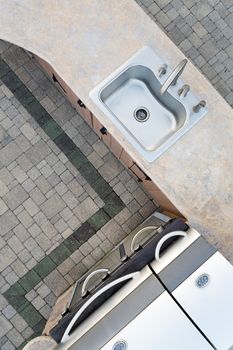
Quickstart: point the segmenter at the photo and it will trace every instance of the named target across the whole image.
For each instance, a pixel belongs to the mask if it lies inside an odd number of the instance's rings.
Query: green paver
[[[34,269],[36,272],[41,278],[42,279],[44,278],[51,272],[56,268],[56,265],[52,259],[48,256],[44,258],[34,267]]]
[[[31,336],[20,345],[17,349],[18,350],[23,350],[26,344],[36,336],[34,335]]]
[[[4,294],[5,297],[12,306],[17,310],[21,307],[26,303],[25,295],[26,293],[25,289],[21,286],[19,282],[17,282],[9,288]]]
[[[100,176],[99,172],[96,169],[91,163],[86,163],[88,164],[83,165],[79,170],[81,174],[90,185],[97,181],[97,180]]]
[[[63,261],[71,255],[71,253],[70,251],[64,243],[64,242],[62,243],[50,253],[50,257],[55,263],[57,265],[61,264]]]
[[[82,224],[81,227],[76,230],[73,234],[73,236],[77,239],[81,246],[84,243],[97,232],[96,231],[88,222],[86,222]]]
[[[70,236],[66,239],[64,241],[65,246],[68,248],[71,253],[72,253],[77,250],[80,246],[80,244],[77,240],[77,239],[72,235]]]
[[[25,300],[23,304],[17,309],[17,311],[19,314],[30,304],[28,300],[25,298]]]
[[[5,85],[9,88],[10,88],[13,93],[18,88],[23,84],[17,76],[13,71],[9,71],[7,74],[2,77],[2,80]]]
[[[105,197],[109,195],[112,191],[112,189],[106,181],[101,177],[99,177],[93,184],[92,182],[92,187],[95,191],[100,197],[101,199],[105,199]]]
[[[41,279],[39,275],[32,269],[21,278],[19,282],[22,287],[23,287],[26,292],[28,292],[33,288],[39,283]]]
[[[43,126],[44,131],[46,132],[49,137],[53,140],[62,133],[63,133],[63,129],[52,119],[49,119]]]
[[[55,144],[59,147],[61,151],[62,151],[66,154],[67,154],[76,148],[76,146],[72,140],[67,136],[65,132],[62,132],[61,134],[54,139]]]
[[[120,212],[125,206],[123,202],[121,200],[116,194],[117,193],[113,192],[105,198],[105,204],[103,208],[106,213],[112,218]]]
[[[10,67],[5,63],[5,61],[0,58],[0,78],[3,79],[1,78],[7,74],[7,73],[11,71]]]
[[[80,169],[83,165],[88,163],[88,160],[78,148],[75,149],[70,152],[66,154],[68,155],[67,156],[70,161],[76,168],[76,169]]]
[[[40,104],[34,97],[34,100],[29,104],[25,107],[32,116],[43,129],[43,125],[47,123],[50,119],[52,119],[50,115],[47,112]]]
[[[34,327],[37,324],[43,319],[42,315],[38,312],[32,304],[28,304],[20,313],[20,314],[28,324],[30,327]]]
[[[23,85],[16,89],[14,93],[15,96],[20,102],[24,107],[26,107],[33,101],[34,97],[28,89]]]
[[[37,336],[41,335],[45,326],[46,322],[46,320],[45,319],[41,319],[34,327],[33,325],[33,329],[34,331],[36,336]]]
[[[109,215],[102,209],[101,209],[96,213],[92,216],[92,217],[88,219],[88,223],[97,231],[98,230],[106,224],[110,219]]]

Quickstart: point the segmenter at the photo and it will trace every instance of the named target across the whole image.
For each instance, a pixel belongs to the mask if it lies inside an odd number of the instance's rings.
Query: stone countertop
[[[11,42],[36,54],[51,64],[57,72],[87,106],[106,127],[177,207],[194,227],[202,233],[213,243],[233,262],[233,241],[232,237],[233,215],[233,158],[232,154],[233,146],[233,112],[231,108],[196,68],[189,62],[184,71],[182,77],[185,82],[190,85],[194,94],[200,98],[207,100],[208,111],[207,115],[175,144],[159,158],[152,163],[146,162],[110,121],[89,98],[89,93],[94,87],[128,59],[143,46],[149,46],[162,57],[172,68],[184,57],[181,52],[162,31],[143,11],[133,0],[14,0],[8,1],[0,0],[0,35],[1,39]]]

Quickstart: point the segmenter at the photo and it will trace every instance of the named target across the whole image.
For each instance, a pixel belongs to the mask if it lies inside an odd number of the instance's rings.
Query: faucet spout
[[[163,95],[171,85],[175,85],[176,84],[178,79],[182,73],[188,61],[187,59],[183,59],[175,68],[166,80],[161,87],[160,92],[161,95]]]

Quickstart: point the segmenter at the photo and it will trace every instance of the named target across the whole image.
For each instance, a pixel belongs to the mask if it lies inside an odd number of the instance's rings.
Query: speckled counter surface
[[[8,1],[0,0],[0,38],[21,46],[33,52],[50,63],[58,73],[96,116],[100,120],[146,172],[188,219],[191,224],[202,232],[213,243],[233,262],[233,149],[233,112],[231,108],[192,64],[188,64],[183,74],[183,80],[190,85],[194,94],[207,101],[208,105],[208,114],[192,129],[161,157],[152,163],[148,163],[137,153],[123,136],[89,98],[89,92],[99,83],[143,46],[148,45],[166,60],[172,68],[184,57],[179,50],[160,29],[140,8],[133,0],[14,0]]]

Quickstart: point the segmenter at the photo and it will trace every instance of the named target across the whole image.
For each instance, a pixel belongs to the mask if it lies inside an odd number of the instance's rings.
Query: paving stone
[[[8,209],[8,208],[2,199],[0,197],[0,215],[3,215]]]
[[[15,139],[15,143],[16,143],[20,151],[21,150],[23,152],[28,151],[26,150],[30,149],[31,145],[29,141],[27,140],[25,136],[21,134],[22,135],[20,135]]]
[[[2,312],[3,309],[8,305],[7,301],[4,297],[4,296],[0,294],[0,311]]]
[[[93,215],[88,219],[88,221],[92,227],[96,230],[100,229],[103,226],[109,221],[110,217],[103,209],[100,209]]]
[[[27,327],[23,332],[22,330],[22,335],[25,339],[29,339],[33,334],[34,332],[31,327]]]
[[[104,250],[103,250],[99,247],[97,247],[92,251],[91,256],[95,259],[93,260],[99,261],[103,258],[105,254]]]
[[[50,150],[46,143],[42,140],[39,140],[34,146],[30,147],[30,149],[26,151],[26,155],[30,160],[33,164],[37,164],[47,157],[50,152]]]
[[[19,185],[15,187],[10,191],[3,197],[5,202],[12,211],[25,201],[28,197],[28,195],[23,188]]]
[[[52,291],[44,284],[43,284],[37,289],[37,293],[42,297],[40,298],[44,298]]]
[[[24,339],[20,333],[15,329],[14,328],[10,330],[7,335],[8,335],[9,338],[13,344],[17,347],[19,347],[22,343],[24,340]]]
[[[19,278],[25,275],[28,271],[28,270],[24,264],[23,265],[22,261],[25,263],[31,258],[31,255],[27,252],[29,251],[21,251],[18,255],[19,259],[16,259],[11,265],[12,268],[15,272]],[[22,254],[23,252],[27,254],[27,258],[23,261],[22,256]]]
[[[101,158],[97,152],[93,151],[93,152],[89,154],[87,158],[88,158],[89,161],[93,164],[96,169],[99,169],[104,163],[103,159]]]
[[[114,246],[113,245],[108,239],[105,239],[100,245],[100,247],[106,254],[112,250]]]
[[[55,269],[56,265],[53,261],[48,255],[47,257],[43,258],[36,266],[34,269],[38,275],[42,278],[45,278],[49,273]]]
[[[28,304],[20,313],[21,315],[28,324],[30,324],[31,327],[35,326],[37,323],[41,321],[42,317],[39,313],[33,306],[34,305]]]
[[[24,242],[28,237],[29,239],[29,235],[28,233],[22,224],[20,224],[16,226],[13,230],[16,235],[20,240],[22,242]]]
[[[0,197],[2,197],[9,191],[6,185],[3,181],[0,180]]]
[[[44,249],[43,251],[41,247],[37,247],[33,249],[31,253],[33,257],[37,262],[41,260],[41,257],[42,259],[45,255]]]
[[[81,222],[84,222],[89,218],[96,212],[97,212],[99,208],[91,198],[87,198],[81,203],[80,203],[78,207],[74,209],[74,212],[75,214]]]
[[[71,278],[75,281],[76,281],[85,273],[86,273],[88,268],[81,262],[78,265],[74,266],[74,268],[69,272],[69,276],[71,276]],[[92,257],[91,259],[93,263],[95,261]]]
[[[25,228],[29,228],[33,223],[33,221],[31,217],[26,210],[23,210],[18,216],[18,218]]]
[[[32,180],[36,180],[41,174],[39,170],[35,167],[32,167],[27,173],[27,174]]]
[[[10,211],[6,211],[3,215],[0,216],[0,228],[1,236],[2,236],[14,228],[19,222],[15,215]]]
[[[120,174],[120,173],[123,169],[123,167],[121,164],[113,155],[109,153],[108,155],[104,157],[104,160],[105,162],[103,166],[99,168],[99,171],[100,173],[104,178],[107,182],[111,181],[113,178]]]
[[[33,216],[37,213],[39,212],[39,208],[37,206],[31,198],[28,198],[23,204],[24,207],[31,216]]]
[[[48,217],[46,218],[51,218],[57,214],[59,212],[65,208],[65,204],[63,200],[56,194],[55,195],[42,204],[41,207],[42,212]]]
[[[68,288],[69,286],[67,282],[60,273],[56,270],[55,270],[49,274],[44,280],[49,289],[52,290],[55,295],[58,296]]]
[[[40,169],[40,171],[45,178],[47,178],[53,173],[53,169],[47,164],[45,166]]]
[[[124,205],[120,198],[113,192],[107,196],[105,200],[105,204],[103,208],[106,213],[111,217],[113,217],[119,213],[124,207]]]
[[[40,190],[39,188],[35,188],[31,190],[29,194],[32,199],[36,204],[40,206],[42,203],[46,201],[46,198]]]
[[[4,336],[12,327],[11,323],[2,315],[0,315],[0,338]]]
[[[79,228],[81,224],[80,220],[78,218],[74,216],[72,217],[69,219],[68,219],[67,223],[69,227],[73,230],[77,230],[77,228]]]
[[[15,234],[14,236],[13,236],[9,239],[7,243],[8,243],[8,244],[16,254],[18,253],[24,248],[21,242]]]
[[[28,140],[32,140],[36,135],[36,133],[32,127],[31,127],[29,123],[25,123],[20,129],[20,130]]]
[[[28,272],[20,279],[19,284],[20,282],[20,284],[26,292],[28,292],[37,285],[37,284],[40,280],[40,276],[35,272],[37,271],[32,270]]]
[[[51,223],[52,222],[46,221],[42,223],[41,226],[40,226],[43,231],[49,239],[50,239],[56,235],[57,233],[54,227]]]
[[[50,239],[48,239],[48,238],[44,233],[40,233],[35,239],[38,244],[43,250],[44,251],[48,251],[51,247],[52,245]]]
[[[38,310],[39,310],[45,305],[45,301],[38,295],[35,299],[32,300],[31,304]]]
[[[13,325],[18,331],[18,332],[22,333],[28,326],[26,322],[24,320],[19,314],[15,314],[11,319],[11,322]]]
[[[16,314],[16,310],[10,305],[8,304],[3,310],[2,312],[5,317],[12,322],[10,319]]]
[[[96,261],[93,257],[92,255],[90,255],[86,256],[82,261],[82,264],[88,269],[90,269],[96,262]]]
[[[1,350],[15,350],[15,346],[8,340],[7,342],[2,345]]]
[[[12,174],[16,179],[19,183],[23,183],[27,178],[27,174],[22,170],[20,166],[16,166],[12,171],[11,174],[12,172]]]
[[[3,193],[1,192],[0,193],[2,193],[1,196],[3,196],[6,192],[5,187],[1,188],[2,184],[1,186],[2,181],[6,186],[10,184],[12,182],[13,178],[13,177],[10,172],[9,172],[7,168],[3,168],[1,169],[0,170],[0,191],[4,191],[3,192]]]
[[[2,163],[6,166],[10,165],[9,164],[20,156],[22,152],[19,148],[15,142],[12,142],[10,143],[0,150],[0,158]]]
[[[59,176],[54,172],[52,172],[50,176],[48,176],[47,180],[52,187],[55,187],[61,180]]]

